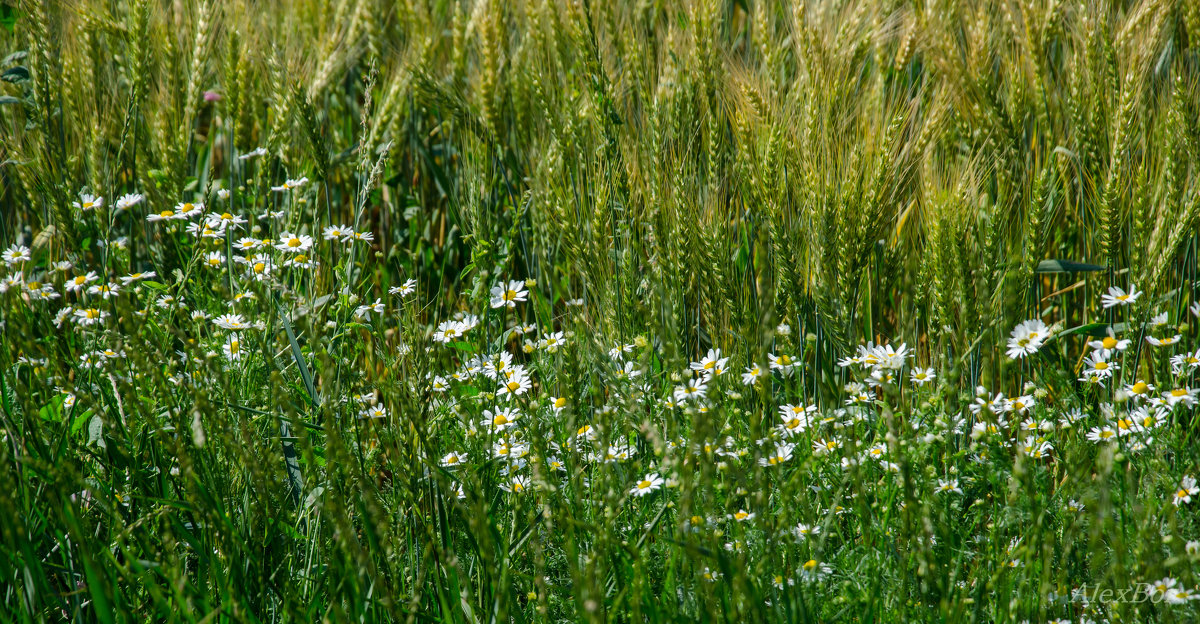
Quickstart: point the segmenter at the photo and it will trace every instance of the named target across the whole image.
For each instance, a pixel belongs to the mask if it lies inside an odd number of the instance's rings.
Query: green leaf
[[[106,448],[106,443],[103,436],[103,421],[98,414],[94,414],[88,425],[88,445],[94,443],[101,448]]]
[[[1037,273],[1059,273],[1082,272],[1096,272],[1105,270],[1106,267],[1097,265],[1065,260],[1048,259],[1040,262],[1035,271]]]
[[[160,291],[166,291],[169,287],[157,281],[145,280],[140,283],[152,289]]]
[[[6,95],[4,96],[0,96],[0,105],[5,104],[13,104],[20,103],[21,100],[15,97]]]
[[[448,343],[450,347],[460,351],[470,352],[472,353],[476,351],[476,348],[471,344],[467,342],[461,341],[455,341],[457,342]]]
[[[4,4],[0,4],[0,27],[3,27],[11,33],[15,32],[15,23],[18,16],[17,10],[12,6]]]
[[[43,420],[56,422],[61,420],[62,416],[62,406],[66,397],[65,393],[52,398],[49,403],[39,409],[39,417]]]
[[[286,311],[283,306],[279,306],[279,315],[286,334],[290,344],[292,354],[299,370],[302,382],[309,395],[310,400],[314,406],[320,406],[320,400],[315,391],[314,384],[301,348],[297,340],[289,318]]]
[[[88,410],[73,419],[71,427],[71,432],[73,435],[78,433],[82,430],[84,426],[91,418],[93,414],[93,410]]]

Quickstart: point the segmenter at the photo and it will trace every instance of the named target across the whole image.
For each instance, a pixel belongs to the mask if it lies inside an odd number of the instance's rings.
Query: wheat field
[[[0,622],[1188,622],[1200,620],[1199,258],[1200,168],[1200,3],[1189,0],[637,0],[0,0]]]

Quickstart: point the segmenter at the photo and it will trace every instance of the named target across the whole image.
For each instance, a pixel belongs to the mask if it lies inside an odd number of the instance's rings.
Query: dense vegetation
[[[0,621],[452,621],[1194,621],[1200,570],[1197,281],[1200,199],[1200,3],[1183,0],[678,1],[500,0],[0,0]]]

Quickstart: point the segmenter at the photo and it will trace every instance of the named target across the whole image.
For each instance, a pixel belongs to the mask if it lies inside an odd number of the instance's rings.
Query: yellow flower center
[[[652,486],[652,482],[648,480],[641,480],[638,484],[638,489],[647,489]]]
[[[803,564],[803,568],[810,571],[816,568],[817,564],[816,560],[811,559]]]
[[[1114,337],[1108,336],[1102,339],[1102,344],[1103,348],[1110,350],[1114,348],[1119,343]]]
[[[1138,381],[1131,387],[1131,392],[1135,394],[1143,394],[1148,391],[1148,385],[1142,381]]]
[[[556,408],[561,408],[565,407],[566,401],[564,397],[560,397],[555,399],[553,406]]]
[[[743,520],[749,516],[748,512],[740,511],[736,513],[735,512],[734,517],[738,520]]]
[[[231,214],[227,212],[223,213],[222,212],[221,219],[224,220],[232,220],[232,217],[233,218]]]
[[[1106,370],[1109,366],[1107,362],[1099,361],[1094,364],[1094,368],[1098,370]]]
[[[161,212],[160,211],[159,216],[162,218],[169,218],[173,216],[175,214],[172,210],[165,210]]]
[[[302,245],[302,241],[297,238],[291,238],[287,243],[289,247],[293,248],[298,247]]]
[[[508,424],[509,420],[502,414],[498,414],[500,415],[495,416],[492,423],[498,426]]]
[[[1171,395],[1174,397],[1180,397],[1184,396],[1188,394],[1187,390],[1179,388],[1171,390]]]
[[[264,262],[258,262],[254,264],[253,269],[256,273],[260,273],[264,271],[266,266]]]

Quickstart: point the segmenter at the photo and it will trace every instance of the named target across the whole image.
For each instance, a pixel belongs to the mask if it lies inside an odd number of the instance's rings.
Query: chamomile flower
[[[753,385],[762,377],[766,374],[762,367],[759,364],[755,363],[746,367],[741,377],[742,384],[748,386]]]
[[[78,324],[84,326],[90,326],[98,324],[104,321],[109,316],[109,312],[94,308],[76,309],[74,313]]]
[[[363,418],[374,419],[381,419],[387,417],[388,412],[384,406],[377,404],[370,406],[363,410],[360,416]]]
[[[516,280],[511,280],[506,284],[502,282],[491,288],[491,292],[490,308],[515,308],[517,302],[523,302],[527,300],[528,292],[525,288],[524,282]]]
[[[338,225],[334,226],[328,226],[322,231],[322,235],[325,240],[333,240],[340,241],[344,240],[352,234],[353,230],[349,226],[343,225]]]
[[[798,540],[810,539],[817,536],[823,531],[819,525],[811,525],[800,522],[791,530]]]
[[[721,349],[710,349],[704,358],[697,362],[692,362],[689,366],[692,370],[696,371],[705,376],[719,376],[724,373],[729,357],[721,358]]]
[[[281,251],[292,253],[303,253],[308,251],[313,245],[313,238],[307,235],[285,232],[280,235],[280,240],[275,244],[275,248]]]
[[[1126,306],[1134,304],[1142,293],[1131,287],[1128,293],[1124,290],[1115,286],[1109,288],[1107,293],[1101,297],[1101,301],[1103,308],[1107,309],[1117,306]]]
[[[250,326],[240,314],[223,314],[213,319],[213,323],[218,327],[228,330],[238,331],[250,328]]]
[[[768,357],[770,370],[778,371],[784,375],[789,375],[792,371],[795,365],[795,361],[789,356],[785,354],[777,355],[769,352]]]
[[[1111,427],[1105,426],[1103,427],[1094,427],[1087,433],[1087,439],[1098,444],[1108,442],[1115,441],[1119,434]]]
[[[564,336],[563,332],[555,332],[544,336],[538,343],[538,348],[549,353],[556,353],[564,343]]]
[[[24,246],[17,244],[13,244],[3,252],[0,256],[8,266],[12,266],[21,262],[29,261],[31,258],[30,249]]]
[[[454,468],[464,463],[468,460],[468,455],[464,453],[460,453],[456,451],[451,451],[444,455],[439,461],[439,465],[446,468]]]
[[[1181,483],[1174,493],[1172,499],[1173,504],[1177,507],[1191,502],[1191,497],[1200,492],[1200,488],[1197,487],[1196,479],[1191,476],[1183,476]]]
[[[508,484],[500,486],[506,491],[516,494],[524,494],[531,486],[531,480],[525,476],[514,476]]]
[[[158,275],[153,271],[148,271],[146,272],[137,272],[121,277],[122,284],[127,286],[136,282],[154,278]]]
[[[497,391],[497,396],[519,396],[529,391],[532,387],[532,381],[528,375],[522,370],[518,369],[503,378]]]
[[[88,211],[103,207],[105,198],[88,194],[81,194],[78,202],[72,202],[73,207],[79,210]]]
[[[516,422],[521,416],[520,412],[516,408],[508,407],[503,408],[497,408],[495,412],[488,410],[483,410],[484,417],[479,423],[490,433],[494,433],[501,432],[516,426]]]
[[[648,473],[631,488],[630,493],[638,497],[642,497],[658,490],[662,487],[664,480],[658,473]]]
[[[271,187],[272,192],[287,192],[301,187],[308,183],[308,177],[302,177],[297,179],[288,179],[280,185]]]
[[[948,480],[938,479],[938,486],[934,492],[941,494],[950,493],[962,494],[962,491],[959,485],[959,481],[956,479],[952,479]]]
[[[433,341],[441,343],[448,343],[463,335],[462,323],[452,320],[447,320],[439,324],[433,334]]]
[[[373,304],[366,304],[358,306],[355,310],[354,317],[370,321],[372,313],[383,315],[386,309],[386,307],[378,297]]]
[[[408,296],[415,292],[417,283],[415,279],[407,279],[402,285],[389,288],[389,295],[396,295],[403,298]]]
[[[1180,404],[1190,407],[1196,406],[1197,396],[1200,395],[1200,389],[1195,389],[1185,386],[1183,387],[1175,388],[1164,393],[1163,396],[1168,406],[1173,407]]]
[[[259,147],[252,150],[242,154],[238,156],[238,160],[244,161],[266,155],[269,152],[263,147]]]
[[[91,296],[101,296],[103,299],[107,299],[120,293],[120,286],[114,283],[110,282],[106,284],[95,284],[89,287],[86,293]]]
[[[1091,348],[1097,351],[1108,353],[1114,351],[1123,351],[1127,349],[1132,342],[1128,339],[1120,339],[1116,338],[1111,326],[1107,330],[1107,335],[1101,339],[1090,341],[1086,344]]]
[[[697,401],[705,398],[707,390],[707,386],[705,380],[695,377],[688,380],[686,384],[676,386],[673,392],[674,399],[679,402],[689,401]]]
[[[1179,333],[1172,336],[1163,338],[1157,338],[1153,336],[1146,336],[1147,343],[1153,346],[1169,346],[1178,343],[1182,337]]]
[[[223,233],[237,230],[243,225],[247,223],[246,219],[240,216],[227,212],[218,213],[214,211],[206,216],[205,223],[209,228],[220,231]]]
[[[136,194],[127,194],[123,195],[116,201],[115,205],[118,210],[126,210],[140,203],[145,199],[144,195],[134,193]]]
[[[245,346],[238,333],[231,333],[222,344],[222,349],[227,360],[231,362],[241,360],[246,353]]]
[[[1007,352],[1008,358],[1017,359],[1036,353],[1040,348],[1044,340],[1048,337],[1049,331],[1045,324],[1040,319],[1030,319],[1019,324],[1011,331]]]
[[[921,368],[917,367],[912,370],[910,374],[910,379],[916,386],[922,386],[933,381],[937,377],[933,368]]]

